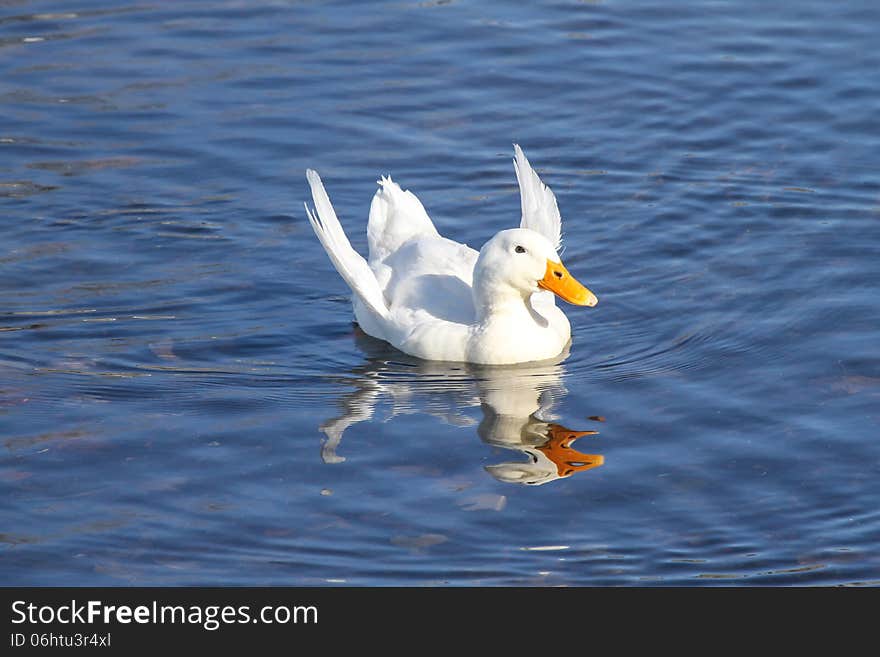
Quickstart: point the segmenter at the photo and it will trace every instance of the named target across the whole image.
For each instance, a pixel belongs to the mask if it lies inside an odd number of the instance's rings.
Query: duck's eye
[[[526,253],[526,249],[524,247],[517,245],[515,248],[515,252],[519,254]]]

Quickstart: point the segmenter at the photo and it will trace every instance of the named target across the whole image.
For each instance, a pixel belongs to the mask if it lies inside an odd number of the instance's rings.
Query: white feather
[[[388,311],[383,295],[375,276],[364,258],[353,249],[338,219],[320,178],[316,171],[310,169],[306,171],[315,207],[314,215],[305,205],[306,212],[312,227],[335,267],[357,298],[366,306],[380,317],[387,317]]]
[[[530,229],[541,234],[546,238],[559,250],[562,240],[561,218],[555,196],[549,187],[545,185],[531,166],[519,145],[514,144],[515,153],[514,166],[520,189],[522,214],[520,227]]]
[[[376,192],[371,203],[367,232],[369,248],[369,261],[372,266],[400,248],[405,242],[417,236],[438,237],[439,234],[420,201],[412,192],[403,190],[389,177],[383,177],[377,182],[380,187]]]

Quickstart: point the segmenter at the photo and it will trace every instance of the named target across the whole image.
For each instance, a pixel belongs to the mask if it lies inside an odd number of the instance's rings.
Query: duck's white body
[[[556,254],[561,238],[561,221],[553,193],[540,180],[517,145],[515,165],[520,186],[523,212],[520,228],[499,232],[479,251],[440,236],[417,197],[384,177],[372,201],[368,225],[369,263],[353,250],[341,227],[318,174],[310,169],[307,173],[316,209],[315,215],[306,208],[310,222],[334,265],[352,290],[355,319],[367,334],[386,341],[406,353],[423,359],[491,364],[507,364],[551,359],[561,353],[571,339],[570,323],[556,304],[550,288],[574,304],[595,305],[595,296],[569,276]]]

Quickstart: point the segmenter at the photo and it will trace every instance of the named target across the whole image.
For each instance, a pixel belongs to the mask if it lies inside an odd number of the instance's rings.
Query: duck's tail
[[[377,279],[365,259],[353,249],[338,219],[317,171],[307,169],[306,176],[311,188],[315,210],[311,211],[306,203],[305,208],[311,225],[333,264],[358,299],[367,307],[381,318],[388,318],[389,311]]]
[[[369,258],[371,263],[382,261],[408,240],[417,236],[439,237],[438,233],[421,202],[412,192],[402,190],[399,185],[388,176],[384,176],[377,182],[379,187],[374,196],[371,204],[367,231],[369,248]]]

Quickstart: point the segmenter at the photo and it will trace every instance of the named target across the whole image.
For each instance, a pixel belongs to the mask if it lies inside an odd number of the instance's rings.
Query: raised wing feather
[[[545,236],[554,246],[558,251],[562,242],[561,218],[555,196],[549,187],[544,184],[531,166],[519,145],[514,144],[515,156],[514,165],[520,189],[522,214],[520,227],[533,230]]]
[[[371,310],[381,318],[387,317],[388,311],[383,295],[376,278],[365,259],[353,249],[338,219],[320,178],[316,171],[310,169],[306,171],[315,206],[314,214],[306,204],[306,213],[313,229],[335,267],[355,295]]]

